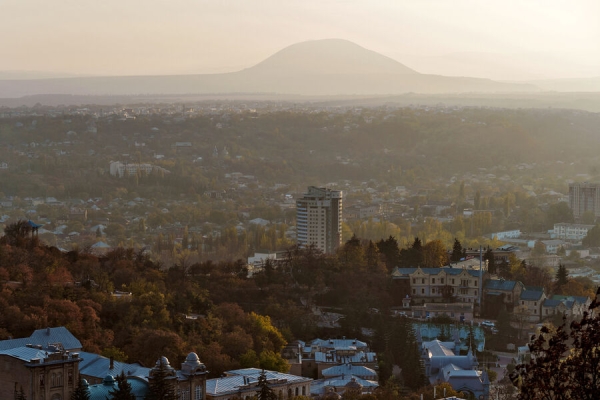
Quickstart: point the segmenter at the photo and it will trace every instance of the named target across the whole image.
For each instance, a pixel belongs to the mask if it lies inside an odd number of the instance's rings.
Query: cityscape
[[[7,40],[0,63],[0,400],[419,400],[600,399],[600,319],[596,310],[600,304],[600,67],[598,5],[591,1],[531,3],[381,1],[227,2],[115,2],[46,3],[40,0],[8,1],[0,15],[0,31]]]

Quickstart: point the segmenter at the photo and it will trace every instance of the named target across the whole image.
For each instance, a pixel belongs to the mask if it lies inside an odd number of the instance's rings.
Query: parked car
[[[490,321],[486,320],[480,323],[480,325],[484,327],[491,328],[495,328],[495,323]]]

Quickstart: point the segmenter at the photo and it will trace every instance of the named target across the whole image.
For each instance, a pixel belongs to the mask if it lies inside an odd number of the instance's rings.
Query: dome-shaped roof
[[[334,389],[330,387],[327,393],[325,393],[322,397],[323,400],[337,400],[341,399],[341,398],[340,394],[336,393]]]
[[[186,362],[200,362],[199,358],[197,354],[193,352],[192,352],[188,354],[186,358]]]
[[[345,385],[346,388],[355,389],[362,389],[363,387],[359,382],[358,383],[354,377]]]
[[[89,384],[86,379],[82,379],[82,381],[81,382],[83,387],[89,387]]]
[[[163,356],[159,358],[156,363],[156,367],[158,367],[162,364],[164,366],[170,366],[170,364],[168,358],[164,356]]]
[[[104,378],[103,383],[104,385],[108,385],[113,386],[115,382],[115,380],[113,376],[112,375],[108,375]]]

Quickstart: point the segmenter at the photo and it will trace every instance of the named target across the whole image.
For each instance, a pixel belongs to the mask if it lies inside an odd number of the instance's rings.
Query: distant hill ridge
[[[484,79],[421,74],[390,58],[343,39],[326,39],[298,43],[287,47],[254,66],[237,72],[220,74],[152,76],[90,77],[18,80],[0,80],[0,97],[9,98],[43,94],[100,95],[216,94],[253,93],[293,94],[314,96],[345,95],[370,95],[414,93],[432,94],[437,93],[501,93],[538,91],[537,87],[531,84],[505,83]]]

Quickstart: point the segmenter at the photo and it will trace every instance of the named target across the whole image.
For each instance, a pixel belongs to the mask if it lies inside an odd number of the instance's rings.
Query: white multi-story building
[[[341,233],[342,215],[342,192],[329,189],[310,186],[304,196],[296,201],[297,213],[297,242],[300,247],[305,247],[311,245],[315,246],[326,253],[333,253],[341,244],[342,237]]]
[[[593,225],[576,224],[566,223],[558,223],[554,225],[554,229],[552,233],[552,237],[557,239],[576,240],[581,240],[587,236],[589,230],[595,226]]]
[[[116,161],[110,163],[109,171],[112,176],[125,177],[132,176],[138,174],[139,172],[143,172],[148,175],[154,170],[161,170],[164,172],[169,172],[165,169],[148,163],[134,163],[126,164]]]

